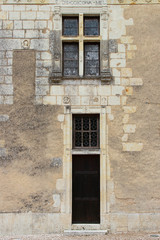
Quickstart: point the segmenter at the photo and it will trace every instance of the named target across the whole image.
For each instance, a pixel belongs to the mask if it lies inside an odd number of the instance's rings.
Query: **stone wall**
[[[88,80],[84,79],[63,81],[60,85],[50,81],[50,75],[53,65],[50,46],[51,42],[50,34],[59,23],[54,14],[57,10],[60,17],[60,4],[22,4],[0,5],[0,58],[0,120],[1,124],[0,131],[0,189],[1,193],[0,210],[0,218],[1,234],[57,232],[71,228],[71,173],[72,151],[71,141],[72,123],[72,113],[101,113],[101,134],[106,133],[103,139],[105,144],[101,143],[101,157],[105,171],[102,176],[105,181],[102,185],[103,204],[100,229],[109,229],[113,232],[140,231],[159,231],[158,223],[160,218],[159,165],[159,92],[160,88],[159,79],[159,11],[160,5],[124,5],[104,4],[100,3],[94,4],[99,9],[103,8],[108,17],[106,29],[108,38],[106,42],[109,46],[109,66],[111,70],[112,80],[108,85],[103,85],[100,80]],[[69,6],[66,11],[72,11],[74,6]],[[90,3],[86,3],[85,12]]]

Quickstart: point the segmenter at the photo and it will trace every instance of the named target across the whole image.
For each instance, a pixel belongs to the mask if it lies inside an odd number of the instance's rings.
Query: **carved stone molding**
[[[47,4],[61,6],[65,7],[66,6],[72,6],[72,8],[77,8],[77,6],[82,7],[91,7],[89,6],[98,7],[102,7],[108,5],[127,5],[132,4],[130,5],[136,4],[134,5],[143,4],[160,4],[160,0],[113,0],[115,1],[111,0],[0,0],[0,4],[15,4],[13,5],[20,4],[30,4],[43,5]]]
[[[29,49],[30,47],[30,40],[28,39],[26,39],[22,41],[22,48],[25,49]]]
[[[52,54],[52,71],[50,74],[51,77],[61,77],[62,73],[62,63],[61,65],[62,57],[62,48],[61,37],[62,33],[61,14],[61,7],[57,6],[55,6],[53,14],[54,30],[50,32],[50,50]]]
[[[60,73],[54,72],[52,72],[52,75],[50,77],[50,83],[53,84],[62,84],[64,80],[65,81],[69,80],[70,82],[73,81],[75,85],[75,81],[77,81],[78,83],[76,84],[80,84],[79,83],[79,81],[84,80],[88,81],[91,80],[91,81],[93,80],[97,80],[101,81],[102,86],[103,85],[107,84],[108,86],[112,80],[112,76],[110,70],[107,71],[103,72],[102,73],[101,71],[102,75],[94,77],[90,77],[86,76],[88,77],[82,76],[84,77],[72,77],[58,76],[59,73],[59,75],[62,73],[58,72]]]
[[[70,98],[68,96],[64,96],[63,99],[63,103],[66,104],[70,104]]]

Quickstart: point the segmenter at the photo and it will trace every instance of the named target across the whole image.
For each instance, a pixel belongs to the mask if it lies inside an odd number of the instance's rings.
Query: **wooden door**
[[[100,160],[99,155],[73,155],[73,157],[72,162],[73,160],[72,169],[72,223],[87,223],[89,224],[100,223]]]

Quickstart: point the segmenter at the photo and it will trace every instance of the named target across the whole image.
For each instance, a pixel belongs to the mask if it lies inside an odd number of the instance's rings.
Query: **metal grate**
[[[73,115],[73,148],[99,148],[99,115],[95,115],[91,114],[92,115]]]

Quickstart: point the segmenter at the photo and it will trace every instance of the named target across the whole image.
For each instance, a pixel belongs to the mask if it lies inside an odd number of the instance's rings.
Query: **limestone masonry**
[[[160,91],[160,46],[159,42],[160,24],[160,0],[154,0],[37,0],[0,0],[0,193],[0,235],[52,233],[73,229],[96,229],[107,230],[112,233],[125,232],[160,232],[160,227],[160,99],[159,95]],[[88,155],[100,155],[100,224],[72,224],[72,159],[73,155]],[[73,126],[72,116],[76,114],[98,114],[100,121],[100,149],[74,149],[72,144]],[[84,71],[84,47],[86,42],[98,42],[100,46],[100,72],[98,76],[87,77],[83,75]],[[64,51],[62,46],[64,42],[73,42],[79,44],[78,52],[79,56],[78,62],[79,76],[75,77],[63,76],[64,58]],[[100,32],[99,36],[90,38],[84,35],[84,16],[98,16]],[[63,34],[63,16],[78,17],[79,31],[78,36],[71,36],[67,39]]]

